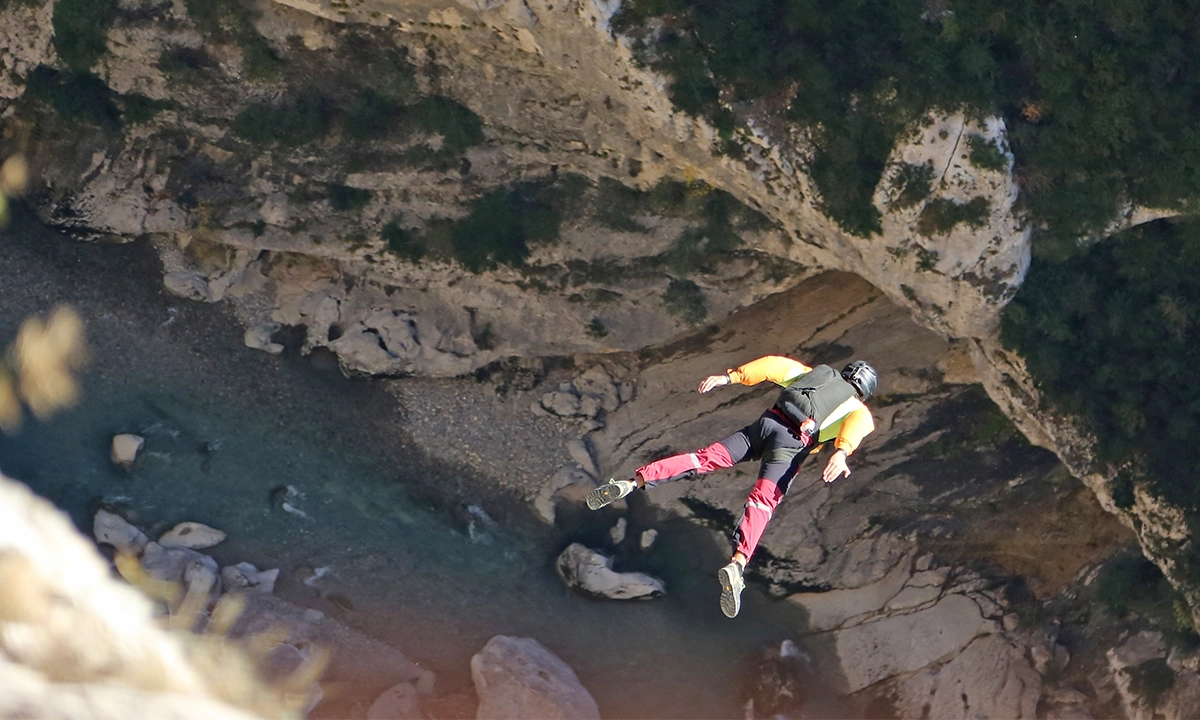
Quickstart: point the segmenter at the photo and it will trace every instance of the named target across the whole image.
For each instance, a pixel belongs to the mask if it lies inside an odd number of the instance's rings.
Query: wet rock
[[[654,544],[658,535],[658,531],[655,529],[648,529],[643,531],[640,537],[639,546],[643,551],[648,551]]]
[[[140,555],[149,541],[147,536],[143,532],[114,513],[101,509],[96,514],[94,519],[93,532],[98,543],[112,545],[119,553],[136,556]]]
[[[879,581],[855,588],[842,588],[820,593],[799,593],[789,596],[788,601],[804,607],[809,617],[809,627],[815,631],[827,630],[840,627],[855,619],[878,612],[902,591],[910,577],[908,563],[901,561]]]
[[[146,440],[141,436],[129,433],[124,433],[113,436],[111,447],[111,459],[114,464],[127,470],[131,468],[136,459],[138,454],[144,446]]]
[[[594,487],[595,480],[576,464],[572,463],[559,468],[539,490],[532,503],[535,511],[540,518],[549,524],[554,524],[556,516],[555,504],[557,499],[563,496],[562,490],[577,484],[584,491],[578,494],[577,502],[582,503],[587,491]]]
[[[162,535],[157,542],[160,546],[171,548],[181,548],[202,549],[212,547],[223,541],[228,535],[224,532],[196,522],[184,522],[177,525]]]
[[[220,575],[224,591],[249,591],[265,593],[272,593],[279,574],[279,568],[259,571],[252,563],[242,562],[232,566],[221,568]]]
[[[574,542],[565,549],[556,562],[556,570],[567,585],[588,596],[619,600],[648,599],[665,594],[665,584],[661,580],[642,573],[619,573],[612,570],[610,558]]]
[[[514,718],[575,719],[598,719],[600,715],[595,701],[580,683],[575,673],[566,663],[533,639],[504,636],[495,636],[471,661],[472,677],[480,703],[476,715],[477,720],[510,720]]]
[[[417,689],[411,683],[405,682],[393,686],[379,695],[368,710],[366,716],[367,720],[419,720],[423,717],[420,711]]]
[[[625,540],[627,526],[627,522],[626,518],[622,517],[617,520],[615,525],[610,529],[609,534],[610,539],[613,545],[618,545]]]

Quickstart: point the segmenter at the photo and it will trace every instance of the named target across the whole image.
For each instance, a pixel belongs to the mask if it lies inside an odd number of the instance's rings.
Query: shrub
[[[673,279],[670,283],[662,298],[668,313],[682,322],[689,325],[694,325],[703,321],[707,316],[706,302],[703,293],[696,283],[690,280]]]
[[[89,73],[59,72],[45,66],[39,66],[28,76],[27,91],[30,97],[48,103],[62,119],[71,122],[82,122],[110,131],[120,130],[121,124],[121,114],[116,104],[117,95],[99,78]]]
[[[982,169],[996,171],[1004,171],[1008,166],[1008,159],[998,145],[977,134],[970,134],[967,139],[969,152],[969,161],[974,165]]]
[[[398,216],[382,227],[381,236],[386,243],[388,251],[403,259],[415,262],[419,261],[426,254],[426,249],[412,230],[401,227],[402,218]]]
[[[949,233],[958,224],[965,223],[975,228],[985,227],[990,209],[987,199],[981,195],[964,204],[958,204],[951,200],[942,198],[932,200],[926,205],[918,219],[916,227],[917,231],[927,237]]]
[[[330,203],[334,210],[341,211],[349,211],[361,209],[372,197],[372,192],[369,190],[350,187],[338,184],[329,184],[327,190]]]
[[[276,105],[269,103],[254,103],[236,115],[231,128],[235,135],[255,145],[262,146],[274,144],[293,147],[319,140],[329,132],[331,121],[331,111],[326,100],[319,95],[308,93]]]
[[[168,101],[156,100],[137,93],[119,96],[119,101],[122,108],[121,114],[122,118],[132,124],[143,124],[150,121],[158,112],[170,108],[172,104]]]
[[[78,72],[85,72],[91,69],[99,58],[106,52],[107,34],[118,11],[118,0],[58,0],[54,7],[52,22],[54,31],[53,42],[57,54],[69,68]]]
[[[926,199],[932,191],[933,167],[930,163],[912,164],[905,163],[892,179],[892,188],[895,196],[889,205],[894,209],[902,210],[916,205]]]
[[[415,126],[426,133],[442,135],[443,139],[442,152],[448,154],[459,154],[468,148],[483,141],[482,121],[474,112],[452,99],[437,95],[432,95],[424,98],[409,108]]]
[[[1200,296],[1200,223],[1193,220],[1178,223],[1158,222],[1134,228],[1060,264],[1034,258],[1024,283],[1002,317],[1002,340],[1025,357],[1028,370],[1047,399],[1061,411],[1077,414],[1097,434],[1099,459],[1119,465],[1131,462],[1149,472],[1150,490],[1187,511],[1190,518],[1200,517],[1200,487],[1193,481],[1200,466],[1200,445],[1191,441],[1200,431],[1200,383],[1196,383],[1196,368],[1200,367],[1200,345],[1194,341],[1200,310],[1194,299]]]
[[[704,0],[626,0],[613,21],[614,29],[632,36],[638,59],[671,78],[669,91],[676,108],[711,120],[725,138],[731,110],[761,99],[791,99],[786,116],[810,129],[817,149],[810,170],[825,209],[845,230],[862,235],[879,230],[870,200],[898,133],[932,109],[967,108],[971,113],[1003,115],[1022,188],[1019,202],[1034,222],[1049,229],[1037,242],[1060,236],[1072,238],[1100,233],[1124,206],[1176,207],[1200,195],[1200,149],[1190,117],[1200,90],[1200,67],[1183,48],[1200,46],[1200,29],[1188,0],[1166,0],[1156,3],[1116,0],[1103,6],[1066,0],[1014,0],[1000,9],[991,0],[958,0],[950,12],[937,13],[926,0],[745,0],[739,3]]]
[[[168,78],[176,82],[187,83],[196,83],[200,81],[204,72],[217,66],[216,61],[202,48],[174,47],[163,51],[156,65]]]
[[[398,102],[369,89],[357,92],[345,109],[342,124],[347,136],[353,139],[362,140],[380,137],[397,128],[405,116],[403,106]]]
[[[219,42],[234,42],[242,49],[244,66],[248,76],[254,79],[268,79],[277,75],[285,64],[256,29],[254,24],[259,14],[251,4],[236,0],[184,0],[188,14],[200,32]]]
[[[588,335],[596,339],[601,339],[607,336],[608,330],[604,322],[599,317],[594,317],[587,326],[586,331]]]

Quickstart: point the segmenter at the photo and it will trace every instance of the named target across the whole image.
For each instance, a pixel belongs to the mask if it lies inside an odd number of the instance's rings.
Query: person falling
[[[731,561],[717,572],[721,587],[720,606],[726,617],[734,618],[740,610],[745,569],[773,513],[807,455],[832,440],[834,448],[821,475],[827,484],[851,473],[846,460],[857,449],[863,438],[874,430],[874,422],[865,402],[875,390],[879,378],[874,368],[862,359],[848,363],[840,373],[826,365],[809,366],[784,356],[765,356],[722,374],[707,376],[698,387],[700,394],[728,384],[755,385],[767,379],[784,388],[778,400],[754,422],[722,440],[696,451],[666,457],[637,469],[632,480],[611,480],[587,493],[586,504],[595,511],[635,491],[729,467],[747,460],[761,460],[757,483],[746,500],[744,514],[733,537],[735,549]]]

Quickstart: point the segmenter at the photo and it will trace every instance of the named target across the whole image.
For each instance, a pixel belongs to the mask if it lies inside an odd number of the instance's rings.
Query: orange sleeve
[[[835,448],[843,450],[848,457],[855,451],[863,439],[875,429],[874,421],[869,410],[866,406],[860,406],[847,415],[834,442]]]
[[[790,380],[811,371],[810,367],[790,358],[782,356],[764,356],[734,369],[726,370],[733,384],[754,385],[766,380],[782,385]]]

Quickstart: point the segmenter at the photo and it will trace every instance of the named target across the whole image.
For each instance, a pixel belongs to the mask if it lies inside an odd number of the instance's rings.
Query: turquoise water
[[[0,236],[0,341],[11,340],[21,319],[66,301],[82,313],[91,349],[79,405],[46,423],[31,422],[15,436],[0,436],[0,469],[57,503],[87,532],[98,501],[120,505],[152,535],[186,519],[207,523],[229,532],[229,540],[211,551],[223,563],[245,561],[282,570],[277,594],[302,605],[315,607],[384,642],[438,674],[438,690],[470,693],[469,658],[497,633],[533,637],[565,659],[596,699],[604,717],[742,717],[741,685],[754,657],[791,636],[800,619],[750,590],[742,616],[732,622],[719,614],[714,573],[728,549],[682,521],[660,525],[660,543],[642,565],[666,577],[669,596],[646,603],[595,602],[567,592],[553,571],[553,558],[569,540],[602,531],[597,526],[535,536],[497,527],[469,533],[452,511],[415,500],[447,470],[424,458],[408,441],[395,400],[372,381],[349,381],[290,352],[279,358],[243,347],[240,328],[225,308],[180,300],[163,294],[158,260],[144,243],[104,247],[72,241],[22,216]],[[108,460],[110,436],[128,430],[148,437],[140,465],[132,476],[115,469]],[[280,508],[287,485],[300,492],[287,500],[307,518]],[[311,586],[301,582],[316,568],[332,568]]]

